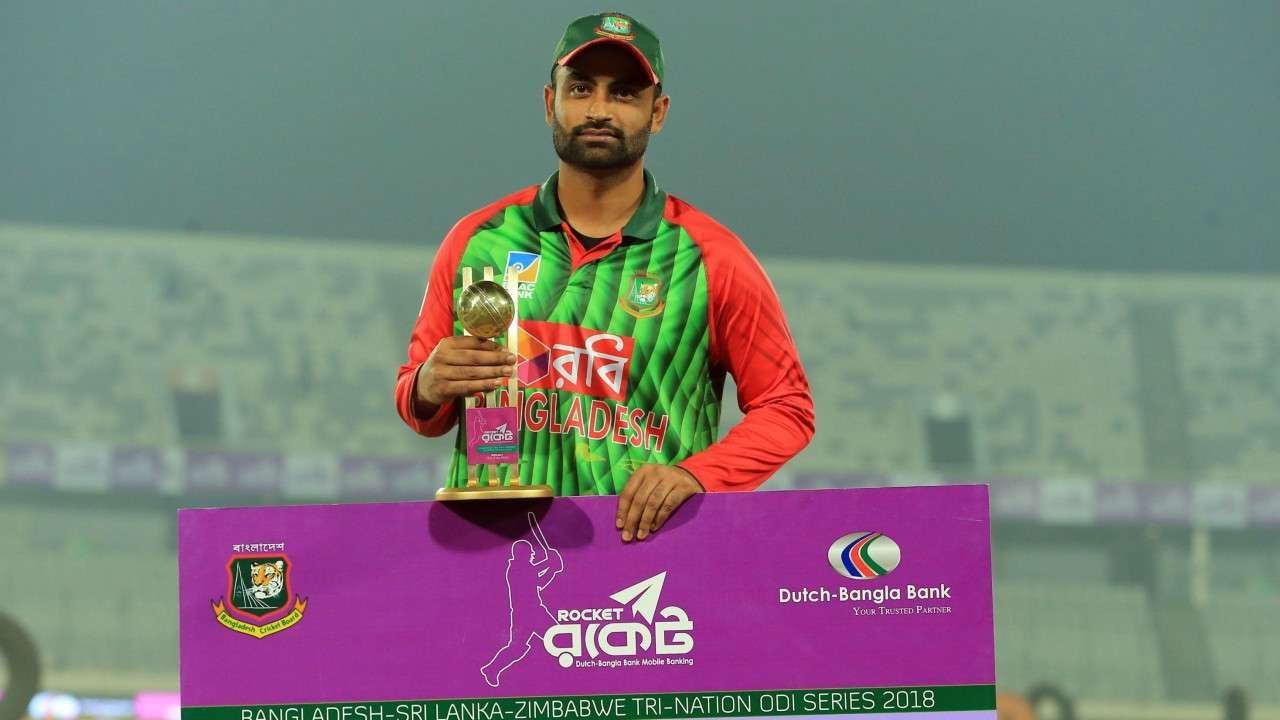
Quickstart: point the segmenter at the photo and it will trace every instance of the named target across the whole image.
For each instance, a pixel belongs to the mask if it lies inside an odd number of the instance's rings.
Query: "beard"
[[[645,153],[650,135],[648,123],[641,131],[628,135],[615,126],[607,124],[584,123],[570,130],[561,125],[558,119],[552,125],[553,144],[558,157],[567,164],[587,170],[614,170],[634,165]],[[606,130],[614,134],[616,140],[590,141],[579,133],[586,130]]]

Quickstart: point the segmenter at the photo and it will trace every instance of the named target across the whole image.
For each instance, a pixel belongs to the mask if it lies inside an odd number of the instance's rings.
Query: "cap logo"
[[[631,21],[629,18],[615,15],[606,15],[601,17],[601,22],[595,31],[598,35],[617,37],[630,40],[634,38]]]

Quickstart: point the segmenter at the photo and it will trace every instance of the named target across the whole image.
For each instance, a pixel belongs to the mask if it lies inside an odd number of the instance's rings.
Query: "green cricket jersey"
[[[460,402],[446,404],[429,417],[418,417],[414,405],[416,371],[441,338],[464,332],[454,313],[465,267],[478,281],[489,266],[501,281],[514,273],[519,287],[517,360],[520,482],[550,484],[558,496],[619,493],[632,472],[643,463],[680,464],[709,490],[753,488],[805,445],[813,431],[812,399],[774,290],[752,255],[734,235],[706,215],[662,191],[647,171],[643,201],[621,232],[586,250],[560,215],[555,195],[557,175],[469,214],[453,228],[438,251],[396,391],[399,414],[418,433],[435,437],[458,425],[447,481],[451,488],[466,485],[466,423],[458,423]],[[725,372],[733,374],[745,420],[717,443]],[[507,466],[496,466],[499,480],[506,483]],[[494,467],[479,467],[482,485]]]

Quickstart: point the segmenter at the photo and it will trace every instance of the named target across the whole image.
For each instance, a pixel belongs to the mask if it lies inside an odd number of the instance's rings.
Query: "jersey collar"
[[[656,235],[662,218],[666,200],[666,193],[658,185],[650,172],[646,168],[644,172],[645,192],[640,205],[621,231],[624,238],[633,238],[639,240],[652,240]],[[550,176],[540,187],[534,200],[532,209],[534,223],[539,231],[559,228],[563,221],[557,208],[557,199],[556,192],[558,176],[558,171]]]

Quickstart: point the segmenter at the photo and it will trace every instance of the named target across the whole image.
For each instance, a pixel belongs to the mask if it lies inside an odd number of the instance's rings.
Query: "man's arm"
[[[407,360],[399,369],[394,394],[398,413],[404,422],[417,433],[431,437],[442,435],[452,428],[458,418],[458,403],[454,399],[436,406],[424,402],[418,386],[420,370],[442,339],[454,336],[454,310],[453,303],[455,275],[468,242],[482,224],[511,204],[527,202],[536,192],[539,186],[530,186],[466,215],[449,231],[436,254],[430,271],[422,305],[409,342]],[[450,364],[483,364],[478,356],[470,355],[463,358],[454,354]],[[473,380],[491,375],[453,372],[449,380]],[[463,344],[470,350],[480,349],[478,344]]]
[[[672,466],[642,465],[629,479],[620,496],[616,524],[623,541],[640,540],[660,528],[687,499],[702,491],[753,490],[808,444],[815,428],[812,396],[775,290],[760,264],[734,234],[687,205],[676,201],[676,220],[686,227],[702,250],[709,288],[708,320],[713,368],[725,370],[734,377],[743,420],[718,442]]]
[[[706,240],[701,241],[709,288],[709,314],[712,361],[733,376],[743,419],[716,443],[678,463],[708,491],[753,490],[807,445],[816,430],[813,403],[808,382],[774,287],[758,261],[735,235],[694,210],[695,217],[685,221],[696,240],[700,233]]]
[[[459,236],[459,226],[455,226],[438,249],[430,271],[422,304],[409,341],[407,361],[399,367],[395,392],[397,411],[405,423],[417,433],[430,437],[441,436],[451,429],[457,420],[457,402],[449,402],[437,407],[425,405],[419,398],[418,385],[419,370],[440,340],[453,335],[454,312],[453,307],[454,273],[466,240]]]

